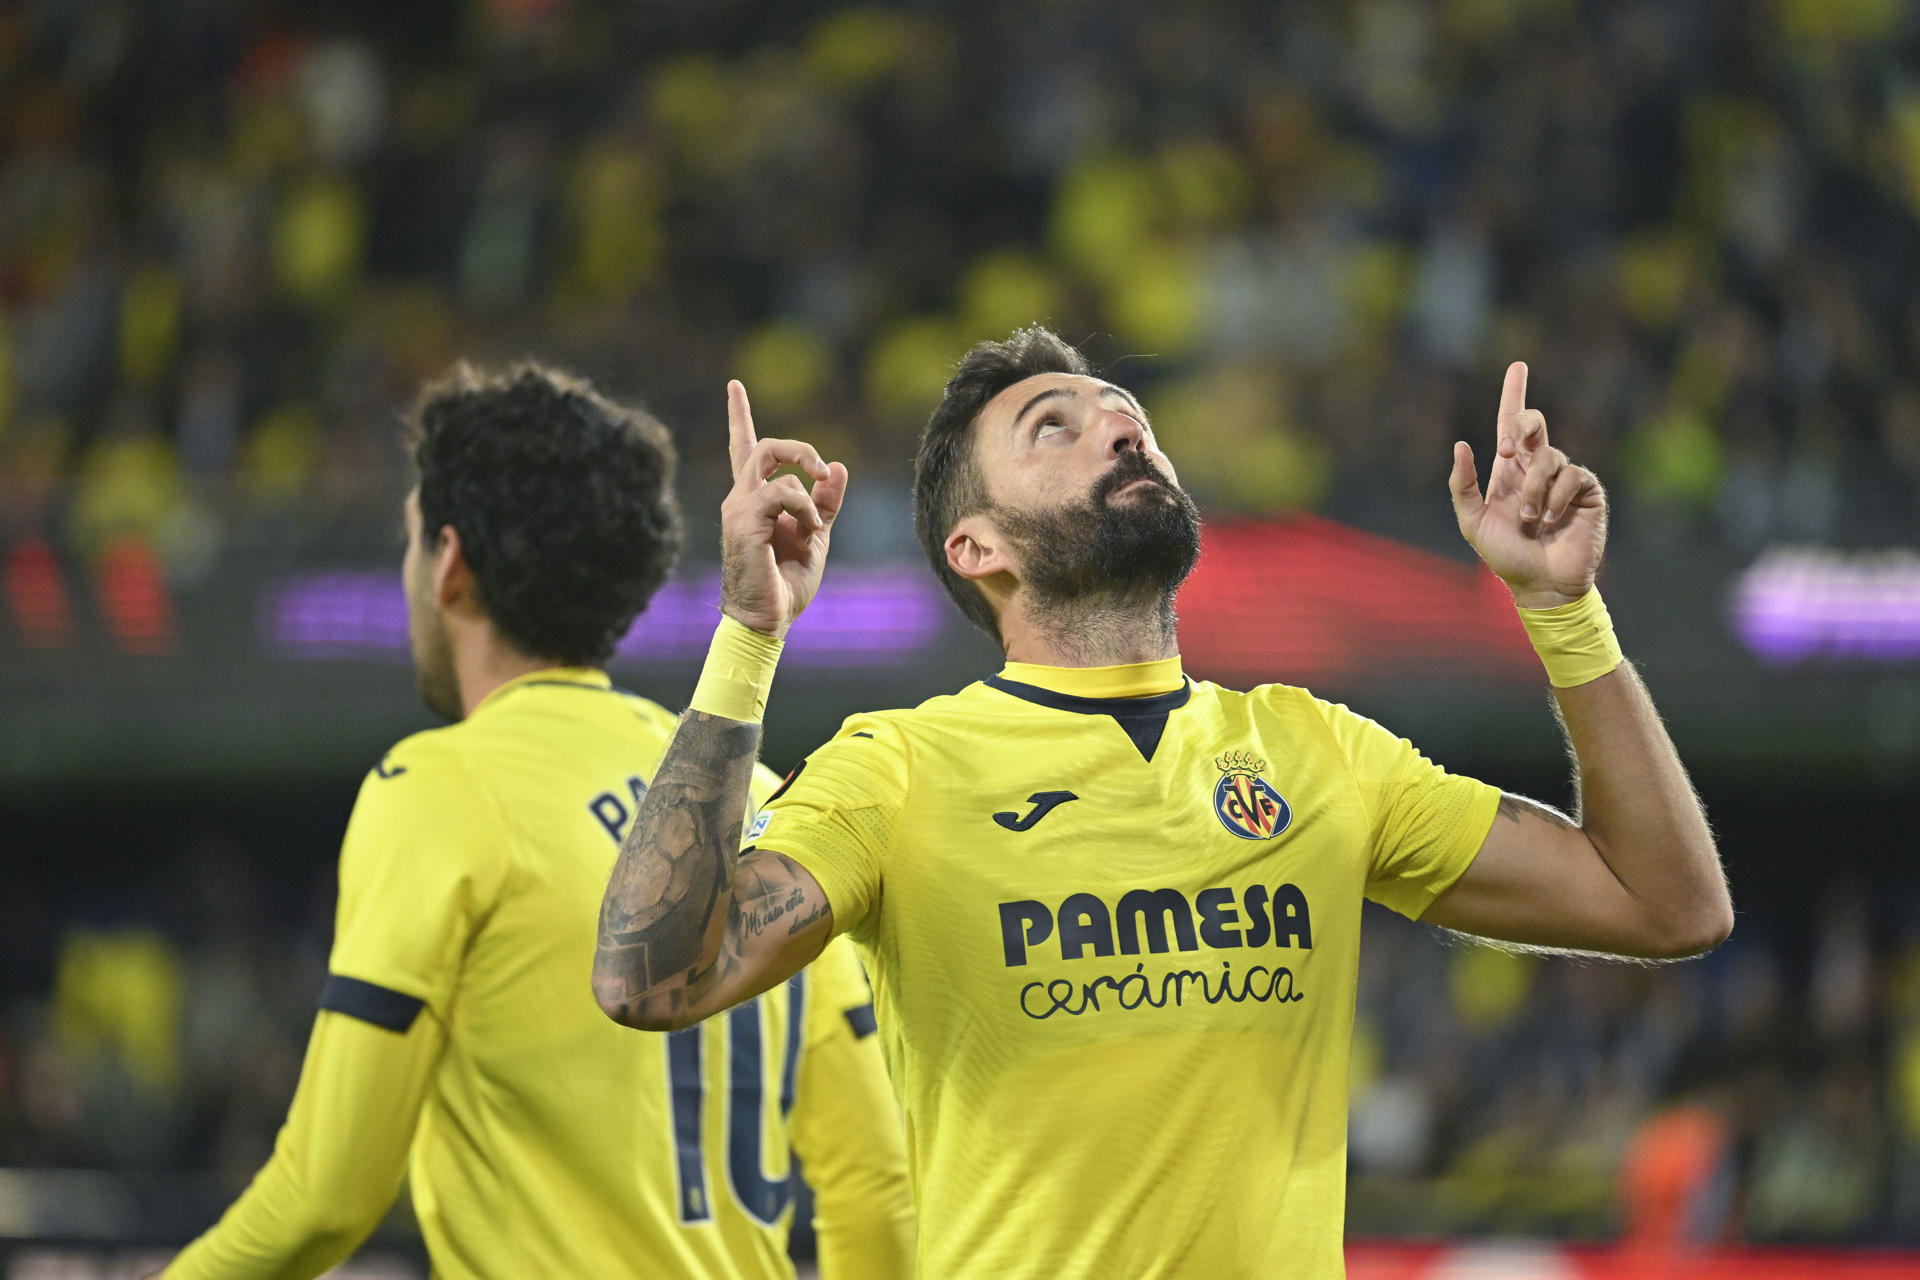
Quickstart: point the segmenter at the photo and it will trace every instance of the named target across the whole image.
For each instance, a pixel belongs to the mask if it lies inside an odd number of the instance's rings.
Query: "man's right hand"
[[[722,611],[743,625],[768,635],[781,638],[817,592],[827,555],[831,527],[844,499],[849,473],[840,462],[826,463],[811,445],[795,440],[757,439],[744,386],[737,380],[728,383],[728,414],[734,486],[722,505]],[[793,474],[770,479],[779,468],[791,465],[813,477],[812,490]]]

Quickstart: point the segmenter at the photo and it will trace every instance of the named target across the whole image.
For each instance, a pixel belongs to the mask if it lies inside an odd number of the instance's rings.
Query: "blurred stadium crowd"
[[[394,408],[453,357],[541,351],[643,396],[684,432],[716,424],[723,378],[743,375],[765,416],[869,473],[897,471],[957,352],[1045,317],[1143,388],[1194,491],[1214,510],[1314,509],[1428,541],[1442,537],[1448,442],[1485,439],[1503,362],[1524,354],[1559,441],[1612,484],[1630,537],[1877,544],[1913,531],[1920,494],[1920,307],[1906,286],[1920,266],[1920,19],[1896,0],[1580,3],[1570,0],[1355,0],[1334,4],[639,5],[502,0],[308,6],[43,2],[0,13],[6,147],[0,167],[0,493],[9,537],[40,536],[82,558],[127,533],[153,547],[178,583],[209,571],[263,514],[333,511],[392,495]]]
[[[388,554],[402,471],[394,410],[452,358],[539,352],[649,401],[714,468],[722,381],[744,377],[762,419],[871,475],[896,477],[953,361],[969,343],[1045,317],[1142,391],[1189,486],[1211,511],[1314,510],[1420,542],[1452,541],[1443,488],[1450,440],[1486,445],[1503,362],[1525,356],[1559,444],[1611,484],[1620,538],[1745,553],[1779,541],[1874,547],[1913,538],[1920,511],[1920,15],[1897,0],[1347,0],[1341,3],[644,4],[501,0],[295,5],[29,1],[0,11],[0,549],[32,545],[79,566],[134,545],[184,589],[291,536]],[[1920,949],[1869,956],[1857,900],[1837,891],[1801,965],[1753,929],[1703,963],[1658,971],[1508,957],[1379,920],[1368,941],[1354,1093],[1354,1226],[1606,1230],[1610,1224],[1762,1239],[1920,1239]],[[285,1110],[325,963],[329,886],[274,886],[263,849],[185,857],[157,931],[46,932],[71,906],[53,888],[9,893],[0,915],[0,1165],[194,1166],[250,1176]],[[905,558],[904,483],[873,481],[856,499],[891,515],[847,524],[846,554]],[[1408,1223],[1405,1177],[1433,1189]]]

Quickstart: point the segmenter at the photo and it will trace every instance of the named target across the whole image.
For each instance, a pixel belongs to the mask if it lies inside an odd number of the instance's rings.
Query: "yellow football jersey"
[[[1017,1278],[1341,1276],[1348,1068],[1363,898],[1416,917],[1469,866],[1495,816],[1498,790],[1445,772],[1369,719],[1280,684],[1239,692],[1185,679],[1173,660],[1127,667],[1069,670],[1012,664],[1000,675],[908,710],[856,716],[807,760],[768,806],[758,845],[791,856],[817,876],[832,905],[835,928],[857,941],[873,981],[887,1066],[905,1111],[925,1276]]]
[[[623,1029],[602,1016],[590,991],[598,906],[620,842],[677,723],[662,707],[613,689],[602,672],[547,670],[504,684],[460,723],[403,740],[364,782],[342,849],[336,935],[316,1038],[339,1016],[404,1034],[418,1017],[444,1032],[414,1128],[408,1164],[414,1205],[437,1277],[792,1277],[785,1246],[792,1215],[790,1151],[800,1155],[819,1198],[823,1253],[836,1248],[839,1275],[893,1276],[913,1246],[903,1141],[874,1033],[872,997],[850,946],[835,946],[784,985],[699,1027],[665,1036]],[[180,1261],[177,1275],[224,1275],[223,1258],[272,1255],[271,1206],[249,1216],[245,1201]],[[760,769],[753,798],[763,800],[778,779]],[[285,1190],[268,1169],[255,1184]],[[328,1086],[302,1077],[302,1093]],[[298,1145],[291,1121],[281,1146]]]

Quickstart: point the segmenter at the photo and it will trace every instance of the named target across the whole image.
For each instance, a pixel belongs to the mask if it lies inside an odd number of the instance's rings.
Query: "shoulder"
[[[455,823],[490,814],[497,804],[493,787],[486,781],[487,771],[479,765],[485,746],[458,724],[416,733],[395,743],[365,775],[354,810],[355,825],[392,821],[410,814],[433,814],[436,820]]]
[[[649,698],[625,689],[616,687],[609,692],[618,699],[637,717],[649,727],[669,736],[677,729],[680,716]]]
[[[1373,720],[1343,704],[1328,701],[1301,687],[1280,683],[1264,684],[1242,691],[1196,681],[1195,696],[1210,698],[1221,721],[1250,728],[1255,737],[1277,750],[1283,742],[1287,751],[1306,754],[1299,757],[1344,761],[1347,768],[1380,766],[1383,760],[1397,761],[1406,745]]]
[[[1243,690],[1219,685],[1209,681],[1194,680],[1191,685],[1195,702],[1211,702],[1225,715],[1241,714],[1246,715],[1256,714],[1300,719],[1311,722],[1324,721],[1326,709],[1330,706],[1304,688],[1277,682],[1262,684]]]
[[[787,781],[796,784],[803,772],[812,787],[833,779],[859,783],[858,790],[883,794],[907,787],[917,758],[930,759],[969,749],[974,736],[1000,741],[1004,736],[1004,722],[996,718],[1025,705],[976,682],[956,693],[937,696],[912,707],[861,712],[847,717],[833,736],[809,753]]]
[[[793,804],[824,809],[853,809],[898,803],[910,788],[915,730],[905,711],[882,711],[856,714],[847,718],[833,736],[809,752],[764,800],[767,809]],[[757,819],[752,829],[755,837],[769,829],[765,820]]]
[[[1004,698],[978,682],[955,693],[936,696],[910,708],[895,708],[857,713],[846,718],[836,733],[815,752],[851,753],[870,758],[890,758],[906,766],[921,745],[936,742],[948,745],[977,728],[986,729],[996,713],[1005,713],[1008,704],[1019,706],[1018,700]]]
[[[465,724],[455,724],[415,733],[398,741],[387,750],[366,777],[367,785],[398,782],[401,778],[437,777],[470,772],[474,744]]]
[[[865,713],[848,718],[840,733],[864,732],[878,739],[889,739],[904,747],[930,739],[949,741],[957,735],[1002,733],[1008,717],[1038,712],[1035,705],[979,679],[952,693],[937,695],[914,706]]]
[[[492,894],[502,885],[508,863],[510,841],[503,802],[455,726],[419,733],[396,743],[365,777],[342,841],[339,869],[344,904],[351,893],[358,912],[395,912],[396,928],[417,919],[428,903],[447,898],[457,884],[461,895]],[[392,905],[376,909],[370,906],[369,893]]]
[[[926,731],[928,723],[920,708],[883,710],[857,713],[845,718],[839,728],[823,746],[849,748],[870,752],[900,753],[906,751],[913,739]]]
[[[834,735],[808,755],[799,768],[804,769],[810,765],[831,763],[837,767],[848,767],[905,771],[912,753],[912,741],[920,732],[907,711],[881,711],[855,714],[846,718]]]

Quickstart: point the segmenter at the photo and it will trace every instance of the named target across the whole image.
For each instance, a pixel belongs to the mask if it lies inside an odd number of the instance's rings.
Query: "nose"
[[[1111,410],[1101,409],[1100,414],[1102,420],[1103,448],[1111,458],[1118,458],[1129,450],[1138,451],[1144,449],[1145,433],[1140,423],[1130,415]]]

